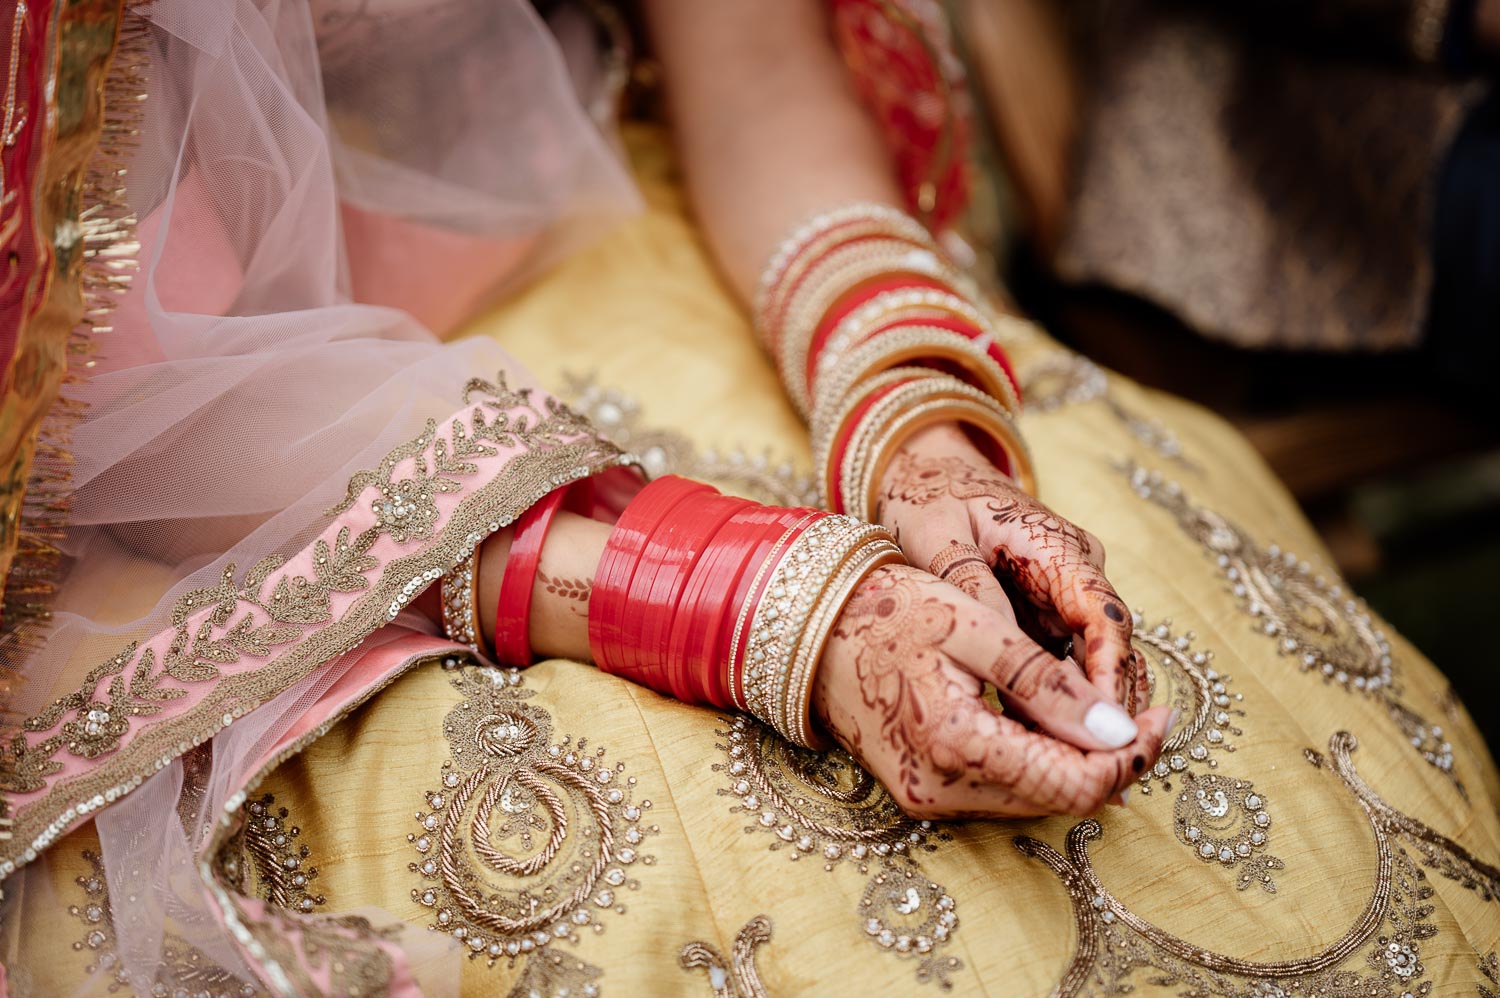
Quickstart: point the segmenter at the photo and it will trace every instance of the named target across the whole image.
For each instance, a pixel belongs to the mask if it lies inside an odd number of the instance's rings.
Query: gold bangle
[[[878,455],[874,445],[883,428],[902,411],[938,396],[953,395],[953,386],[962,386],[978,395],[975,390],[955,378],[931,370],[923,379],[902,386],[877,401],[861,414],[849,434],[837,472],[838,478],[829,480],[829,486],[836,480],[843,496],[841,512],[865,516],[858,493],[849,488],[862,480],[864,469]],[[833,496],[830,488],[828,498]]]
[[[809,281],[809,275],[833,257],[867,249],[872,243],[895,244],[904,251],[917,250],[939,255],[936,244],[916,234],[896,230],[880,222],[852,222],[826,232],[806,245],[805,249],[786,271],[782,279],[769,295],[762,308],[753,313],[763,342],[774,352],[778,350],[792,299]]]
[[[871,339],[874,325],[904,318],[918,319],[934,312],[950,314],[974,325],[982,334],[969,342],[980,345],[987,357],[988,343],[1004,344],[1015,340],[1015,336],[1005,337],[999,332],[1002,327],[1025,323],[1011,317],[1002,317],[1000,326],[958,295],[930,290],[905,290],[879,295],[840,322],[824,346],[813,374],[811,390],[814,399],[822,398],[825,391],[821,386],[824,379],[845,365],[844,353]],[[991,358],[988,363],[999,373],[994,382],[998,392],[996,397],[1014,413],[1019,414],[1020,404],[1014,385],[998,364]]]
[[[447,637],[479,654],[482,632],[477,600],[478,552],[477,546],[440,579],[440,591],[443,629]]]
[[[792,669],[785,693],[784,712],[787,738],[794,743],[810,749],[820,750],[828,747],[828,739],[815,729],[811,721],[811,700],[814,683],[828,640],[843,609],[860,583],[875,569],[887,564],[905,563],[905,559],[899,547],[888,536],[874,536],[855,550],[822,595],[814,618],[809,622],[797,651],[797,660]]]
[[[935,245],[927,228],[903,211],[884,204],[862,202],[845,205],[819,214],[803,223],[780,243],[763,269],[753,303],[753,311],[758,329],[765,335],[774,331],[769,323],[776,297],[791,278],[792,264],[808,258],[815,242],[824,240],[835,232],[862,230],[873,234],[882,233],[914,242]]]
[[[817,410],[827,404],[836,404],[837,399],[863,380],[891,367],[918,364],[925,361],[949,361],[964,371],[970,384],[993,398],[1009,411],[1018,411],[1019,404],[1009,377],[989,353],[983,341],[968,338],[961,333],[939,327],[903,326],[880,333],[849,351],[836,375],[837,381],[829,385],[819,385],[814,408],[815,420]]]
[[[1011,476],[1024,491],[1035,495],[1035,480],[1029,454],[998,406],[988,399],[943,398],[922,403],[902,413],[890,423],[871,448],[873,459],[865,464],[853,495],[863,497],[863,515],[869,515],[875,504],[876,485],[904,440],[921,429],[944,422],[960,422],[974,427],[985,433],[1004,451]],[[854,504],[846,500],[846,507],[857,509]]]
[[[811,429],[812,450],[815,468],[820,469],[819,490],[825,508],[832,508],[829,504],[832,491],[831,473],[838,472],[833,466],[832,448],[841,430],[859,407],[872,395],[893,383],[930,378],[934,375],[933,369],[907,366],[885,370],[856,385],[842,400],[836,410],[820,407],[816,410]]]
[[[847,560],[849,552],[868,537],[888,534],[881,528],[836,515],[820,518],[799,535],[784,552],[767,579],[766,588],[751,617],[750,637],[746,646],[743,685],[745,705],[748,711],[784,733],[777,693],[782,688],[809,618],[832,577]]]
[[[866,282],[885,277],[918,276],[940,281],[951,280],[952,272],[933,252],[915,249],[904,253],[890,252],[888,246],[881,250],[833,261],[833,270],[813,272],[789,303],[776,358],[783,381],[798,411],[805,417],[809,416],[812,400],[807,369],[808,354],[817,327],[839,300]]]
[[[741,695],[746,687],[745,678],[736,672],[741,635],[746,633],[746,623],[758,605],[747,599],[737,617],[728,655],[729,690],[738,710],[749,712],[748,698]],[[813,512],[807,514],[786,530],[773,546],[761,564],[748,591],[752,593],[759,592],[761,580],[779,563],[779,555],[784,547],[810,519],[819,514]],[[746,657],[751,653],[747,641]]]

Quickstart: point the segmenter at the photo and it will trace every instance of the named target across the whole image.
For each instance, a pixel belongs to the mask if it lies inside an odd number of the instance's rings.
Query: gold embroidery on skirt
[[[196,994],[206,993],[215,998],[244,998],[264,994],[254,984],[244,981],[220,967],[199,950],[172,933],[164,933],[158,967],[154,979],[133,989],[159,998],[179,993]],[[82,856],[90,865],[92,872],[75,880],[84,893],[83,904],[69,906],[68,912],[82,921],[87,931],[84,937],[72,944],[74,951],[90,953],[90,960],[85,969],[88,974],[109,974],[107,989],[110,993],[132,989],[132,981],[119,962],[114,926],[114,913],[111,907],[103,863],[93,850],[84,850]]]
[[[271,904],[289,910],[307,912],[326,902],[322,895],[312,896],[306,888],[318,872],[307,864],[312,850],[298,840],[302,831],[290,822],[288,808],[276,808],[273,795],[267,794],[243,807],[243,829],[217,852],[216,866],[235,889],[259,896]],[[154,981],[139,988],[159,997],[176,994],[223,996],[246,996],[264,993],[219,966],[190,944],[169,932],[164,937],[160,964]],[[84,893],[83,904],[69,906],[68,912],[81,920],[89,931],[73,945],[73,950],[93,952],[87,973],[112,972],[109,992],[132,986],[118,960],[109,895],[102,859],[91,849],[82,853],[92,872],[75,880]]]
[[[716,947],[701,941],[693,941],[683,946],[679,956],[679,963],[684,970],[705,969],[714,998],[768,998],[768,993],[760,978],[755,959],[757,950],[772,939],[772,923],[768,916],[759,915],[749,921],[737,934],[732,951],[732,960],[726,962]]]
[[[1206,950],[1162,930],[1135,914],[1105,888],[1092,867],[1086,843],[1103,835],[1099,822],[1089,819],[1073,827],[1067,836],[1066,855],[1036,839],[1022,835],[1014,843],[1022,853],[1043,861],[1062,880],[1073,904],[1078,946],[1053,994],[1059,996],[1115,994],[1129,987],[1129,979],[1138,972],[1150,972],[1154,983],[1182,988],[1186,993],[1244,998],[1317,994],[1331,998],[1407,995],[1422,998],[1433,991],[1420,958],[1420,943],[1439,931],[1429,919],[1434,891],[1418,861],[1491,901],[1500,899],[1500,870],[1475,858],[1455,842],[1390,807],[1360,778],[1349,756],[1358,743],[1348,732],[1338,732],[1330,739],[1328,756],[1309,750],[1305,753],[1314,766],[1330,768],[1367,812],[1377,851],[1375,888],[1364,912],[1342,937],[1316,955],[1304,959],[1259,963]],[[1345,961],[1367,946],[1362,969]]]
[[[1175,831],[1179,840],[1191,848],[1202,861],[1240,869],[1236,887],[1242,891],[1255,882],[1270,894],[1278,889],[1269,871],[1285,868],[1282,859],[1263,851],[1269,840],[1270,815],[1264,798],[1250,782],[1220,775],[1196,775],[1189,771],[1183,777],[1183,788],[1174,802]]]
[[[600,432],[622,448],[639,456],[643,468],[652,478],[671,473],[726,485],[734,493],[772,505],[797,506],[819,506],[816,484],[808,476],[797,475],[789,462],[772,463],[770,456],[749,457],[736,450],[724,456],[714,451],[701,451],[677,430],[643,426],[637,401],[623,392],[598,386],[591,378],[567,375],[564,393]]]
[[[1133,643],[1146,659],[1148,676],[1155,702],[1173,706],[1181,712],[1179,724],[1164,744],[1161,759],[1141,775],[1138,787],[1145,796],[1152,792],[1152,779],[1159,781],[1165,790],[1171,791],[1173,774],[1185,772],[1196,762],[1216,769],[1219,761],[1211,756],[1216,751],[1232,752],[1236,750],[1228,736],[1241,736],[1244,732],[1233,721],[1245,713],[1235,705],[1243,700],[1243,694],[1227,690],[1232,678],[1212,668],[1213,651],[1195,651],[1192,646],[1196,636],[1190,631],[1180,637],[1172,632],[1170,619],[1149,626],[1139,611],[1133,613]]]
[[[530,703],[519,671],[455,664],[453,685],[463,696],[443,721],[452,759],[443,764],[439,789],[425,793],[426,808],[414,813],[419,830],[406,836],[420,857],[408,867],[422,879],[410,896],[431,914],[430,930],[447,933],[464,945],[471,959],[512,966],[525,957],[522,979],[548,994],[562,986],[576,986],[583,995],[597,994],[599,970],[574,959],[558,960],[551,947],[563,940],[578,946],[582,930],[604,931],[599,913],[627,911],[620,894],[641,886],[628,872],[638,863],[651,866],[656,859],[639,851],[646,838],[660,829],[643,821],[650,799],[632,800],[637,778],[624,776],[625,763],[607,764],[604,748],[587,751],[586,739],[554,738],[551,714]]]
[[[1195,634],[1173,635],[1170,619],[1148,627],[1141,612],[1133,613],[1133,643],[1145,654],[1154,702],[1169,704],[1180,710],[1182,720],[1164,745],[1162,757],[1140,777],[1139,786],[1143,796],[1151,795],[1153,779],[1170,793],[1173,778],[1185,784],[1174,803],[1175,835],[1200,861],[1238,870],[1237,888],[1242,891],[1254,883],[1271,894],[1278,889],[1269,871],[1285,868],[1281,859],[1264,851],[1269,841],[1271,818],[1263,795],[1254,791],[1250,781],[1221,776],[1196,774],[1191,767],[1200,763],[1217,770],[1213,750],[1235,751],[1225,735],[1243,735],[1233,720],[1245,712],[1234,705],[1243,700],[1242,694],[1229,692],[1230,677],[1212,668],[1213,652],[1192,650]]]
[[[879,948],[916,961],[918,982],[936,981],[945,990],[951,987],[949,974],[963,968],[960,960],[940,955],[958,924],[955,901],[942,886],[926,878],[914,856],[949,838],[931,822],[908,818],[882,786],[841,749],[817,754],[786,743],[768,728],[742,716],[729,721],[729,729],[715,732],[726,740],[716,745],[728,760],[711,767],[727,777],[729,786],[718,793],[738,799],[732,809],[751,819],[745,830],[769,834],[771,851],[784,850],[789,859],[821,858],[826,872],[848,864],[869,877],[857,909],[863,933]]]
[[[1068,406],[1100,400],[1112,416],[1143,446],[1187,469],[1201,472],[1201,468],[1184,455],[1181,443],[1174,432],[1159,420],[1138,414],[1121,403],[1110,391],[1108,375],[1104,370],[1081,355],[1064,352],[1054,352],[1026,369],[1023,376],[1025,411],[1046,414]]]
[[[265,794],[259,799],[244,805],[244,820],[236,834],[216,853],[215,864],[223,881],[240,893],[261,898],[276,906],[298,912],[311,912],[326,903],[325,895],[312,893],[312,882],[318,878],[318,869],[310,863],[311,847],[300,841],[301,829],[290,822],[288,808],[276,808],[273,795]]]
[[[1478,958],[1478,965],[1481,973],[1494,988],[1490,988],[1481,983],[1476,987],[1480,998],[1500,998],[1500,959],[1495,951],[1491,950],[1488,954]]]
[[[1275,643],[1279,656],[1296,658],[1302,671],[1320,674],[1325,682],[1371,699],[1383,707],[1402,734],[1427,763],[1445,775],[1463,798],[1467,799],[1465,788],[1454,772],[1452,748],[1441,727],[1425,720],[1402,699],[1400,676],[1388,640],[1362,601],[1346,591],[1340,582],[1315,575],[1308,563],[1273,543],[1261,549],[1244,531],[1213,511],[1191,504],[1177,483],[1165,480],[1161,474],[1130,463],[1123,466],[1137,495],[1169,510],[1181,528],[1215,559],[1234,597],[1254,620],[1256,630]]]

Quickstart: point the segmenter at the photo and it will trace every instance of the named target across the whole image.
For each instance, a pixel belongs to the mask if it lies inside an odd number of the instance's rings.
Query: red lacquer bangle
[[[606,672],[617,673],[622,663],[621,651],[628,595],[632,579],[649,536],[657,524],[672,508],[697,493],[712,493],[711,487],[676,476],[665,476],[646,485],[624,509],[610,535],[596,571],[589,609],[589,637],[591,654],[597,667]]]
[[[857,285],[837,300],[819,321],[810,340],[804,376],[808,391],[812,390],[818,357],[833,331],[846,318],[865,304],[882,294],[906,290],[940,291],[957,295],[955,289],[937,279],[913,273],[895,272]]]
[[[786,530],[780,523],[786,511],[748,503],[717,530],[683,592],[672,630],[668,653],[669,674],[682,677],[679,698],[691,703],[705,703],[727,708],[731,706],[720,648],[720,631],[734,590],[760,540],[770,531],[777,537]]]
[[[496,662],[519,667],[529,667],[533,661],[529,639],[530,612],[543,543],[555,515],[569,492],[563,488],[553,491],[526,510],[519,518],[504,569],[496,609],[494,627],[494,651]]]
[[[830,449],[829,466],[824,471],[828,484],[829,502],[833,512],[845,512],[842,491],[842,469],[844,457],[854,432],[865,416],[876,403],[886,396],[917,379],[910,378],[896,381],[871,394],[854,409],[837,429]]]
[[[673,674],[669,666],[669,646],[674,617],[678,614],[682,592],[700,558],[723,523],[749,504],[747,500],[715,494],[676,511],[664,530],[655,531],[643,555],[643,566],[650,566],[654,571],[639,570],[632,585],[631,618],[635,626],[635,656],[644,684],[682,700],[683,677]]]

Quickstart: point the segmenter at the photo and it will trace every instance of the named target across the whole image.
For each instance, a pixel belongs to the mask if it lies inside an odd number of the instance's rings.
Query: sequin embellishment
[[[1230,998],[1284,998],[1313,995],[1325,998],[1423,998],[1433,992],[1421,959],[1421,943],[1439,931],[1430,920],[1434,890],[1421,866],[1428,866],[1492,902],[1500,895],[1500,870],[1477,859],[1460,845],[1389,806],[1359,777],[1350,757],[1358,742],[1345,731],[1330,738],[1328,756],[1310,750],[1305,754],[1315,766],[1329,768],[1355,798],[1368,817],[1377,853],[1376,884],[1364,911],[1340,938],[1311,957],[1273,962],[1250,961],[1210,951],[1157,928],[1112,896],[1092,866],[1087,844],[1103,835],[1102,825],[1090,818],[1069,831],[1064,853],[1028,835],[1015,839],[1019,851],[1041,861],[1059,877],[1072,900],[1078,944],[1054,996],[1111,995],[1127,991],[1136,974],[1151,974],[1150,981],[1189,994]],[[1363,950],[1364,961],[1350,960]]]

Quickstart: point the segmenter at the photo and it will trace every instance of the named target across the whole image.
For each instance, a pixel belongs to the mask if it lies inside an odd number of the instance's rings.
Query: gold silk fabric
[[[1207,412],[1110,376],[1042,338],[1011,344],[1029,394],[1023,426],[1036,456],[1043,499],[1105,540],[1112,580],[1139,615],[1137,640],[1151,665],[1154,700],[1183,707],[1180,732],[1128,801],[1090,820],[912,823],[849,758],[790,749],[753,722],[679,704],[581,664],[554,660],[515,675],[452,659],[410,671],[273,773],[249,795],[247,829],[215,860],[245,891],[296,911],[383,913],[457,937],[465,994],[614,995],[1106,994],[1399,996],[1494,994],[1500,931],[1500,778],[1474,726],[1438,671],[1341,587],[1316,536],[1246,443]],[[494,337],[549,385],[571,389],[584,410],[655,470],[714,476],[731,488],[781,503],[797,500],[809,462],[806,436],[693,227],[662,132],[639,127],[627,136],[650,210],[473,326],[472,335]],[[98,966],[97,989],[108,983],[110,921],[129,909],[101,896],[87,827],[56,846],[55,908],[25,912],[58,975],[34,993],[62,993]],[[212,955],[178,951],[162,987],[253,994],[247,983],[213,977]]]

